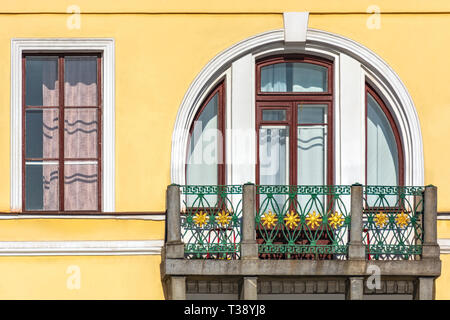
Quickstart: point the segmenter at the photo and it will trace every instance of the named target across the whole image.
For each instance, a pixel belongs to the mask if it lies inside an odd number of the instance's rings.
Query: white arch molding
[[[418,116],[412,99],[400,78],[386,62],[373,52],[359,43],[345,37],[321,30],[307,29],[306,44],[297,46],[284,43],[284,29],[267,32],[248,38],[230,47],[213,58],[201,71],[189,87],[182,101],[176,119],[172,139],[171,168],[171,183],[185,184],[185,167],[189,128],[204,96],[213,83],[231,66],[233,62],[248,54],[258,55],[265,54],[264,52],[294,52],[316,54],[329,57],[335,60],[340,54],[349,56],[361,64],[361,75],[377,87],[385,99],[398,124],[403,145],[405,162],[405,185],[424,185],[424,165],[422,136]]]

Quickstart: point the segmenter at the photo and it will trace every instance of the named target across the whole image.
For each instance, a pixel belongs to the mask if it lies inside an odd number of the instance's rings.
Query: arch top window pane
[[[397,146],[394,133],[390,124],[380,105],[368,92],[367,94],[367,184],[376,185],[397,185],[399,178],[398,158],[399,158]]]
[[[202,111],[198,118],[194,123],[192,134],[189,145],[188,154],[186,176],[187,174],[187,184],[198,185],[213,185],[218,184],[218,136],[218,108],[219,101],[218,92],[211,99]]]
[[[326,67],[314,64],[295,62],[290,62],[288,63],[280,63],[264,66],[261,69],[261,92],[328,92],[328,71]]]

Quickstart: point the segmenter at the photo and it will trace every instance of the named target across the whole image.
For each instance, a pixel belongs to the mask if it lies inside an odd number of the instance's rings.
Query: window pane
[[[319,124],[326,123],[326,115],[327,105],[298,105],[298,124]]]
[[[289,185],[289,126],[281,126],[277,127],[273,126],[262,126],[259,131],[259,177],[261,185]],[[274,195],[274,198],[277,203],[281,210],[287,199],[285,195]],[[279,212],[273,203],[269,203],[269,207],[266,209],[274,212]],[[261,196],[260,202],[263,203],[265,199],[265,196]]]
[[[25,81],[26,90],[25,97],[26,105],[31,106],[56,106],[59,104],[58,85],[58,57],[26,57],[26,76],[25,74],[26,82]]]
[[[280,63],[261,67],[261,92],[324,92],[328,91],[327,76],[327,68],[322,66],[306,63]]]
[[[38,162],[27,162],[25,166],[25,204],[26,210],[58,210],[59,206],[59,191],[58,166],[57,164],[53,164]]]
[[[288,126],[270,127],[264,126],[259,129],[259,138],[260,180],[260,184],[277,185],[285,185],[289,183],[289,150],[289,131]]]
[[[305,185],[326,185],[326,127],[322,126],[308,126],[306,127],[298,127],[297,160],[297,171],[298,169],[297,178],[298,184]]]
[[[327,168],[326,153],[326,126],[299,126],[297,129],[297,184],[302,185],[326,185],[326,172]],[[311,202],[311,196],[299,195],[297,198],[301,207],[308,212],[317,210],[321,213],[323,208],[316,204],[320,203],[325,204],[325,196],[321,195],[318,195],[318,202],[314,203]]]
[[[68,106],[97,106],[97,57],[65,57],[64,71],[65,105]]]
[[[218,141],[221,137],[221,135],[218,131],[218,124],[217,120],[218,116],[218,92],[209,102],[205,107],[198,119],[194,124],[194,128],[190,139],[187,166],[187,184],[196,185],[216,185],[218,182]]]
[[[94,109],[79,108],[81,109],[65,109],[64,130],[64,141],[65,145],[64,154],[65,158],[96,158],[98,154],[98,122],[97,115],[98,111]]]
[[[26,158],[58,158],[59,142],[58,109],[28,109],[25,113],[25,153]]]
[[[88,163],[84,164],[71,164],[66,161],[64,168],[64,177],[65,195],[64,202],[65,210],[71,211],[80,210],[98,210],[98,168],[97,164],[92,164]]]
[[[399,179],[398,172],[398,152],[395,137],[389,122],[380,106],[374,98],[369,94],[367,94],[367,184],[372,185],[397,185]]]
[[[286,110],[274,110],[276,109],[271,110],[265,109],[266,110],[262,110],[262,120],[265,121],[286,121]]]

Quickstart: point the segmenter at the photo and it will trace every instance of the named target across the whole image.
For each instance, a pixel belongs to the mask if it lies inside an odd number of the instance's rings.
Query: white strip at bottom
[[[161,249],[164,244],[164,240],[120,240],[116,241],[0,241],[0,256],[83,256],[87,255],[91,256],[104,255],[157,255],[161,254]]]

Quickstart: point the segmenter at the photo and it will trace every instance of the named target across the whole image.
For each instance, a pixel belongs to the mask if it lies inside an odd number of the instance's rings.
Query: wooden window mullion
[[[97,62],[97,121],[98,125],[97,136],[98,145],[97,154],[97,190],[98,194],[97,201],[98,201],[97,206],[97,210],[101,212],[102,206],[102,147],[102,94],[101,96],[102,91],[102,87],[101,76],[102,71],[101,56],[98,56],[96,60]]]

